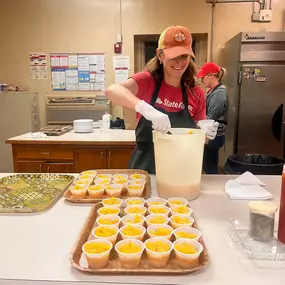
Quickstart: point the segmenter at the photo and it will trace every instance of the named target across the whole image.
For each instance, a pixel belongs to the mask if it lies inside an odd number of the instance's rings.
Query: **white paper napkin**
[[[48,138],[48,136],[42,132],[35,132],[33,133],[31,132],[27,134],[26,137],[27,138]]]
[[[234,180],[240,184],[249,185],[254,185],[267,186],[263,182],[250,172],[247,171]]]
[[[228,195],[230,199],[243,200],[265,200],[270,199],[273,197],[271,193],[267,191],[264,187],[260,187],[266,185],[250,172],[246,172],[234,180],[230,180],[226,183],[225,187],[225,191],[227,195]]]

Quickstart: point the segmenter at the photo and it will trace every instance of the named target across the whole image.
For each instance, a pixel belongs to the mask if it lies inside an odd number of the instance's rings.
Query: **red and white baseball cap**
[[[168,58],[174,58],[182,55],[187,54],[191,55],[192,57],[196,57],[195,56],[192,49],[192,37],[190,33],[187,28],[180,26],[170,26],[161,33],[158,43],[158,49],[162,49],[165,54]]]
[[[209,63],[206,63],[202,66],[197,75],[197,78],[202,78],[209,74],[215,74],[219,73],[221,69],[220,66],[212,62],[207,62]]]

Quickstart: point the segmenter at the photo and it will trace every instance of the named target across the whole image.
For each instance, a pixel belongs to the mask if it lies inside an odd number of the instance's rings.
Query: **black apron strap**
[[[158,97],[161,86],[161,83],[156,81],[156,85],[151,99],[150,105],[153,106],[154,106]]]

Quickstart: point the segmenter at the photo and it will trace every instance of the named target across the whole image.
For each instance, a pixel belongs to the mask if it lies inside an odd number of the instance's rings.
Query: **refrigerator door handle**
[[[283,118],[283,104],[281,104],[276,110],[272,118],[271,126],[273,135],[274,135],[275,139],[279,142],[281,141],[282,128]]]

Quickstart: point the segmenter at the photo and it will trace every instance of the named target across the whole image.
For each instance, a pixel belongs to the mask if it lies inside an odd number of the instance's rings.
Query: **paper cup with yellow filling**
[[[146,183],[145,179],[130,179],[128,183],[129,184],[140,184],[145,185]]]
[[[162,206],[166,205],[167,201],[166,199],[158,197],[154,197],[147,199],[146,202],[149,208],[151,206],[155,206],[162,205]]]
[[[115,206],[120,208],[123,202],[123,200],[119,198],[115,197],[110,197],[112,198],[107,198],[102,201],[103,206]]]
[[[97,185],[101,185],[105,186],[111,184],[111,179],[107,178],[97,178],[94,180],[94,184]]]
[[[157,205],[153,206],[149,206],[148,210],[149,214],[162,214],[168,216],[170,212],[170,210],[167,206],[161,205]]]
[[[177,206],[172,206],[170,209],[172,215],[183,214],[183,215],[187,215],[191,216],[193,212],[193,210],[187,206],[185,205],[181,205]]]
[[[129,206],[136,205],[140,205],[144,206],[145,202],[145,199],[137,197],[133,197],[135,198],[129,198],[125,200],[126,205]]]
[[[201,236],[201,232],[197,229],[192,227],[179,227],[174,230],[174,233],[176,240],[179,239],[184,238],[193,240],[197,240],[198,241]]]
[[[102,198],[104,195],[104,186],[102,185],[92,185],[88,187],[88,193],[91,199],[92,198]]]
[[[115,174],[112,176],[113,180],[118,179],[123,179],[121,178],[128,179],[129,175],[127,174],[121,173],[123,174]]]
[[[93,180],[87,179],[78,179],[74,181],[73,184],[74,185],[81,185],[87,187],[90,185],[91,185],[92,181]]]
[[[81,175],[91,175],[95,177],[97,175],[97,171],[95,170],[88,170],[81,172],[80,176]]]
[[[143,193],[144,189],[144,185],[142,184],[130,184],[126,186],[128,192],[128,196],[133,197],[141,197]]]
[[[128,214],[130,215],[126,215],[122,217],[122,223],[124,226],[127,225],[139,225],[143,226],[144,225],[145,217],[143,215],[135,214]]]
[[[138,173],[137,173],[130,175],[130,178],[131,180],[140,179],[146,180],[146,175]]]
[[[97,174],[96,178],[101,179],[110,179],[111,181],[112,177],[112,174],[107,174],[103,173],[101,174]]]
[[[131,206],[127,206],[124,210],[126,214],[126,215],[131,214],[139,214],[144,216],[147,210],[147,208],[141,205],[133,205]]]
[[[147,255],[148,262],[151,266],[159,268],[166,266],[168,262],[173,246],[172,242],[167,239],[159,237],[155,237],[149,239],[145,241],[145,247]]]
[[[136,239],[142,241],[143,241],[144,236],[146,231],[145,227],[144,227],[140,225],[126,225],[122,227],[121,226],[120,233],[123,240],[126,239]]]
[[[128,183],[128,179],[124,178],[121,178],[117,179],[113,179],[112,183],[114,184],[118,184],[122,185],[123,189],[124,188],[126,187]]]
[[[156,237],[165,238],[169,240],[171,239],[173,232],[173,230],[171,226],[164,224],[160,224],[162,225],[152,225],[147,228],[147,232],[150,238]]]
[[[188,205],[188,200],[184,198],[180,197],[172,197],[168,199],[167,202],[169,207],[176,206]]]
[[[122,267],[128,269],[134,269],[138,267],[144,250],[144,243],[136,239],[124,239],[126,240],[122,240],[116,244],[115,249],[117,253]]]
[[[111,226],[109,225],[107,226],[99,226],[94,229],[93,228],[92,235],[93,235],[95,239],[104,239],[108,240],[114,245],[115,245],[119,231],[119,228],[115,226]]]
[[[78,176],[77,180],[81,180],[84,179],[88,180],[92,182],[95,178],[95,175],[85,175],[87,174],[84,175],[82,174]]]
[[[174,229],[181,227],[186,227],[184,226],[192,227],[194,220],[191,216],[178,214],[179,215],[174,215],[170,217],[170,221],[171,225],[173,228]]]
[[[104,206],[100,208],[97,211],[97,212],[99,216],[106,215],[110,214],[119,215],[120,211],[120,208],[115,206]]]
[[[100,216],[96,219],[96,223],[98,226],[102,226],[111,225],[115,226],[119,228],[120,222],[121,222],[121,218],[117,215],[113,214],[109,214]]]
[[[164,224],[167,225],[169,221],[169,219],[166,215],[156,214],[152,214],[148,215],[145,219],[146,223],[147,223],[147,227],[151,226],[152,225],[160,225]]]
[[[75,199],[84,199],[86,196],[87,191],[86,187],[88,186],[85,185],[74,185],[70,187],[70,190],[72,194],[72,197]]]
[[[110,184],[105,186],[105,190],[107,194],[107,196],[112,197],[120,197],[121,195],[123,186],[120,184]]]
[[[175,253],[177,263],[181,268],[190,269],[198,265],[199,263],[199,257],[203,250],[203,247],[198,241],[189,239],[179,239],[175,241],[173,245]]]
[[[112,244],[109,240],[103,239],[95,239],[97,240],[92,240],[87,242],[83,245],[82,250],[86,257],[88,264],[89,267],[93,269],[100,269],[106,267],[108,263],[110,252],[112,248]]]

